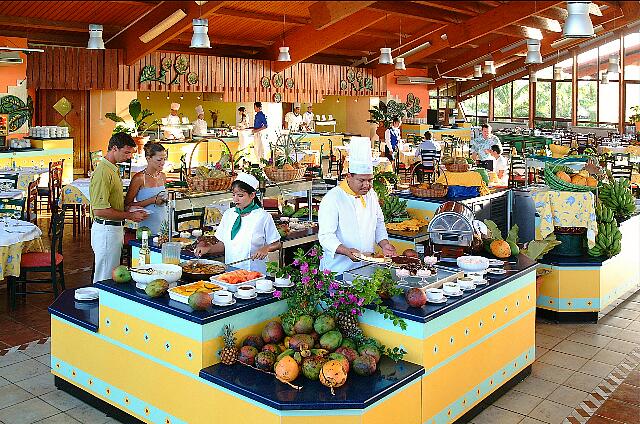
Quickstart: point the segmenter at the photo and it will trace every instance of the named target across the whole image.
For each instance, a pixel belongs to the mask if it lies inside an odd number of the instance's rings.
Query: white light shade
[[[532,71],[529,76],[529,78],[530,82],[535,83],[537,82],[537,75],[535,71]]]
[[[603,72],[601,76],[601,80],[600,83],[603,84],[607,84],[609,83],[609,79],[608,74],[607,72]]]
[[[290,54],[289,51],[289,47],[281,46],[283,47],[279,47],[279,53],[277,61],[280,62],[290,62],[291,60]]]
[[[619,74],[620,72],[620,68],[618,58],[616,55],[609,56],[608,63],[607,73]]]
[[[208,34],[208,19],[193,19],[193,34],[191,42],[190,48],[211,48],[210,42]]]
[[[89,38],[87,48],[92,50],[97,49],[101,50],[105,48],[104,42],[102,38],[103,26],[95,24],[89,24]]]
[[[482,76],[482,65],[478,64],[476,65],[474,65],[474,75],[473,73],[474,78],[481,78]]]
[[[489,61],[489,60],[484,62],[484,68],[483,70],[484,74],[489,74],[494,75],[496,74],[496,70],[494,65],[494,61]]]
[[[595,36],[593,25],[589,15],[590,2],[567,2],[567,6],[568,16],[563,28],[563,36],[569,38],[587,38]]]
[[[406,70],[406,67],[404,62],[404,58],[399,57],[395,59],[395,69],[398,70]]]
[[[563,73],[562,68],[558,66],[554,66],[553,70],[554,80],[562,80],[564,76]]]
[[[379,64],[389,64],[389,65],[394,63],[393,60],[391,53],[391,48],[383,47],[384,48],[380,48],[380,51]]]
[[[542,63],[542,57],[540,51],[540,40],[532,39],[526,39],[527,49],[527,53],[524,64],[538,64]]]

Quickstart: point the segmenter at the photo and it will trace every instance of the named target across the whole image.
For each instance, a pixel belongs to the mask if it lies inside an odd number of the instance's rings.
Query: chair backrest
[[[98,151],[93,151],[89,153],[90,157],[91,169],[95,170],[98,164],[103,157],[103,151],[101,150],[96,150]]]
[[[24,214],[25,199],[24,197],[20,199],[14,199],[0,198],[0,216],[9,215],[16,218],[21,219]],[[13,216],[19,212],[20,217]]]
[[[519,156],[512,156],[510,162],[510,169],[514,170],[515,171],[525,171],[526,169],[526,163],[523,157]]]
[[[174,213],[174,231],[181,231],[189,229],[198,229],[202,228],[204,220],[204,214],[205,208],[204,207],[200,208],[197,208],[181,210],[176,210]]]
[[[130,179],[131,177],[131,166],[132,160],[130,159],[127,161],[122,163],[118,163],[119,172],[122,179]]]
[[[56,262],[55,253],[63,254],[63,238],[65,219],[65,209],[60,207],[56,213],[52,213],[51,224],[51,262],[54,267]]]
[[[420,152],[421,156],[421,160],[423,167],[430,171],[434,171],[440,158],[440,151],[430,149],[428,150],[425,149]]]
[[[622,164],[617,164],[613,163],[611,167],[611,172],[614,178],[617,179],[622,178],[626,178],[627,180],[631,180],[633,166],[629,164],[628,165]]]
[[[29,183],[27,191],[26,206],[26,210],[24,218],[28,221],[33,223],[37,225],[37,213],[38,191],[38,187],[40,179],[39,177],[30,183]]]
[[[62,183],[63,169],[64,159],[58,161],[50,162],[49,167],[49,180],[48,184],[50,192],[50,196],[53,208],[56,209],[58,206],[61,195],[62,189]]]
[[[15,189],[17,188],[18,180],[19,175],[16,173],[3,173],[5,174],[0,174],[0,190],[8,190]]]

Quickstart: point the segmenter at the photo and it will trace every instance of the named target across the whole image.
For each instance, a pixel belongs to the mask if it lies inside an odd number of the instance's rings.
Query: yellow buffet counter
[[[38,166],[42,163],[44,167],[48,167],[49,162],[58,161],[64,159],[63,184],[69,184],[73,179],[73,138],[66,138],[62,139],[31,139],[31,148],[4,152],[0,152],[0,168],[11,167],[14,160],[16,167],[31,167]]]

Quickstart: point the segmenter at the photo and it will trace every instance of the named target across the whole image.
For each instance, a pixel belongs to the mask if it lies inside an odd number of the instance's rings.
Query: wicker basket
[[[302,179],[306,171],[307,167],[303,165],[298,168],[291,170],[286,170],[269,166],[264,168],[264,171],[269,180],[276,183],[281,182],[285,182],[297,180]]]
[[[578,185],[562,180],[556,176],[556,172],[563,171],[569,173],[573,172],[568,166],[564,165],[567,162],[576,159],[569,157],[552,162],[547,162],[545,166],[544,175],[545,183],[552,189],[560,191],[583,192],[595,192],[598,187],[594,187]]]
[[[440,189],[434,188],[423,188],[419,186],[411,186],[410,189],[411,194],[416,197],[427,198],[441,198],[447,196],[448,188],[447,186],[442,186],[444,187]]]
[[[462,164],[458,164],[455,163],[451,164],[446,164],[445,167],[448,172],[468,172],[469,170],[469,165],[468,163]]]
[[[202,141],[201,139],[194,145],[189,162],[189,165],[187,171],[187,182],[190,192],[205,192],[226,191],[230,190],[232,184],[235,179],[236,174],[233,171],[233,161],[231,161],[231,175],[215,178],[196,176],[191,177],[191,167],[194,154],[197,147]],[[214,139],[221,142],[230,150],[224,140],[217,138]]]

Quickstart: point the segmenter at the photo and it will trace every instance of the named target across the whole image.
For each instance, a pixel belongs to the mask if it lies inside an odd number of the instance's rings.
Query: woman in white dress
[[[232,185],[233,203],[237,206],[226,211],[223,216],[215,234],[215,239],[212,243],[207,241],[200,241],[195,250],[197,256],[225,253],[225,262],[229,263],[249,258],[249,259],[234,265],[239,268],[266,273],[266,258],[269,253],[281,249],[280,236],[271,215],[263,209],[259,201],[256,197],[256,193],[259,183],[257,179],[250,174],[239,173]]]

